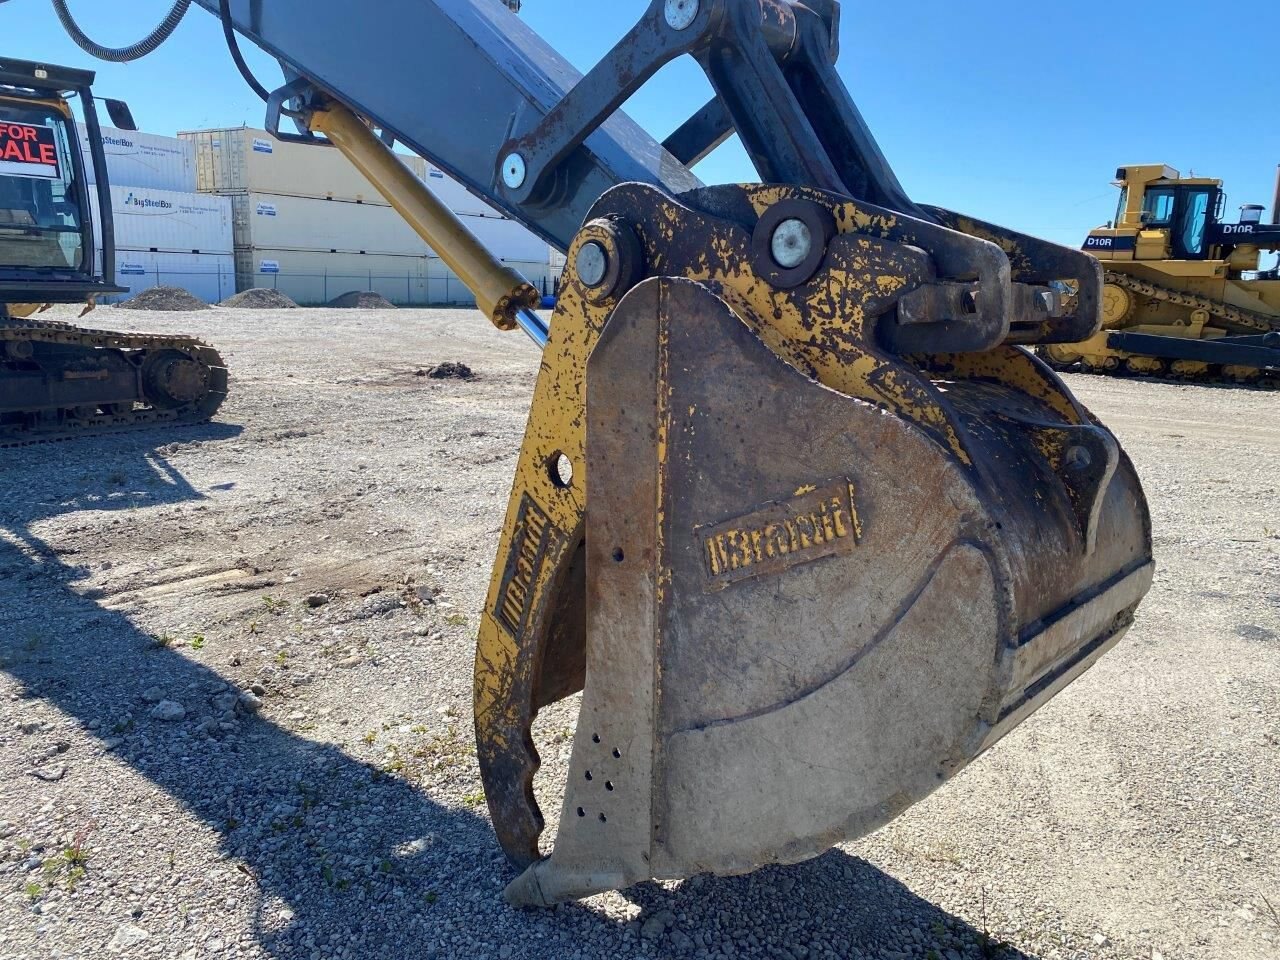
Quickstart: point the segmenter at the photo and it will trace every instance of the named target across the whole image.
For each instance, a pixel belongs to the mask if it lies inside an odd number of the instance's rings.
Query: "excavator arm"
[[[495,324],[525,327],[545,349],[478,637],[475,678],[476,743],[494,830],[519,874],[506,894],[516,904],[548,904],[648,879],[743,872],[763,863],[797,861],[876,828],[938,787],[1091,665],[1123,635],[1152,579],[1151,541],[1145,499],[1133,468],[1113,437],[1023,345],[1080,340],[1098,329],[1099,265],[1086,255],[908,198],[835,70],[839,5],[832,0],[654,0],[628,36],[583,77],[496,0],[197,0],[282,62],[287,80],[268,109],[337,144],[470,284]],[[551,325],[534,318],[520,279],[504,273],[389,152],[389,140],[404,142],[569,254]],[[583,691],[558,833],[549,855],[539,845],[544,823],[531,789],[538,758],[529,729],[538,708]],[[703,67],[715,92],[663,145],[618,110],[663,64],[688,54]],[[703,187],[688,167],[736,131],[757,169],[761,183]]]

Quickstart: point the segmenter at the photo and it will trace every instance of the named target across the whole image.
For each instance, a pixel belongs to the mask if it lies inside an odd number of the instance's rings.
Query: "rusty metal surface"
[[[876,828],[945,781],[1121,638],[1150,579],[1150,546],[1137,478],[1114,459],[1074,476],[1071,448],[1114,449],[1114,439],[1093,424],[1067,422],[1047,405],[995,380],[949,383],[965,400],[948,408],[976,461],[966,466],[904,416],[887,416],[802,374],[757,335],[761,319],[705,281],[650,279],[623,298],[592,352],[587,371],[586,465],[593,482],[586,520],[587,682],[555,847],[510,885],[507,898],[518,904],[548,904],[647,879],[742,872],[764,863],[799,860]],[[1081,499],[1100,511],[1106,541],[1089,546],[1078,508]]]
[[[715,603],[767,583],[806,582],[809,597],[846,605],[855,596],[864,604],[825,631],[784,629],[790,608],[760,620],[755,631],[709,620],[678,633],[732,637],[734,643],[711,654],[695,646],[668,648],[662,658],[664,677],[704,677],[704,686],[653,706],[676,730],[692,730],[740,719],[743,684],[757,684],[757,704],[799,702],[846,675],[860,641],[840,637],[836,624],[856,623],[859,630],[894,634],[894,624],[935,622],[940,616],[999,636],[987,642],[993,681],[982,696],[968,743],[990,743],[1118,640],[1150,578],[1150,537],[1145,504],[1131,465],[1052,372],[1021,347],[897,354],[882,341],[902,297],[937,281],[944,263],[953,270],[970,240],[952,231],[801,187],[719,187],[676,198],[630,184],[604,196],[572,249],[516,477],[476,661],[476,729],[481,767],[496,831],[509,857],[522,868],[539,861],[542,820],[530,790],[538,762],[528,730],[538,707],[578,688],[586,661],[586,706],[600,683],[613,688],[611,660],[591,653],[605,622],[620,630],[623,596],[603,584],[635,558],[632,547],[592,543],[589,501],[606,515],[666,516],[659,500],[645,501],[639,478],[642,460],[626,460],[626,480],[599,466],[587,442],[587,392],[603,376],[602,391],[629,396],[663,370],[659,345],[636,346],[605,373],[587,374],[602,331],[611,329],[627,282],[602,298],[573,275],[574,253],[609,230],[627,230],[640,240],[636,293],[670,276],[698,289],[696,303],[683,303],[670,328],[697,337],[710,336],[708,319],[732,316],[740,329],[722,345],[724,356],[693,354],[683,361],[682,391],[710,391],[703,405],[738,382],[725,374],[745,344],[773,374],[744,376],[735,399],[714,426],[674,403],[707,450],[719,449],[727,461],[698,475],[717,476],[723,488],[684,491],[673,502],[705,511],[680,521],[688,552],[702,564],[697,575],[674,564],[666,575],[675,591],[694,590]],[[751,238],[762,217],[777,204],[803,201],[828,209],[837,226],[815,275],[791,289],[778,289],[755,271]],[[993,590],[985,607],[947,608],[953,601],[940,587],[926,606],[942,613],[911,612],[943,569],[969,571],[977,560],[945,549],[946,504],[963,504],[971,533],[961,539],[985,558]],[[866,421],[859,448],[876,456],[816,457],[807,429],[784,415],[812,388],[844,411],[819,432],[826,443],[848,443]],[[994,303],[1013,303],[1013,284],[1006,256],[996,245],[974,239],[969,247],[990,256]],[[560,453],[573,463],[573,482],[557,484],[549,465]],[[622,874],[596,871],[571,882],[602,890]],[[823,831],[852,835],[872,821],[865,814]],[[905,517],[928,549],[903,549]],[[944,776],[959,768],[972,753],[950,753]],[[581,726],[577,740],[584,751],[600,731]],[[787,846],[780,858],[814,849],[810,840]],[[771,658],[804,666],[771,675]],[[578,822],[577,806],[567,806],[561,829]],[[1083,471],[1073,445],[1089,448],[1091,459]],[[896,644],[925,628],[899,626]],[[916,786],[938,783],[936,763]],[[726,448],[715,436],[739,437],[740,448]],[[538,508],[532,537],[526,500]],[[916,490],[916,504],[901,501],[904,489]],[[834,491],[848,480],[847,502]]]

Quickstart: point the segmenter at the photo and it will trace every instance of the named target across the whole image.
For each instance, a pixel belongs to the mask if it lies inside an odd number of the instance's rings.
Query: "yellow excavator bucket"
[[[907,319],[918,304],[897,302],[922,264],[920,224],[869,220],[847,200],[797,188],[713,188],[678,202],[637,184],[607,193],[575,243],[545,356],[480,637],[476,676],[476,724],[490,810],[505,850],[524,871],[507,889],[514,904],[545,905],[645,880],[744,872],[763,864],[799,861],[878,827],[938,787],[1088,667],[1123,635],[1153,576],[1148,518],[1138,478],[1111,434],[1092,419],[1048,368],[1015,344],[945,355],[895,353],[881,322],[891,304]],[[548,852],[538,845],[543,822],[530,790],[537,759],[528,730],[537,708],[582,688],[582,701],[557,837]],[[1005,254],[990,241],[935,227],[987,259],[1007,309],[1020,302]],[[812,262],[778,273],[778,224],[806,223]],[[1098,273],[1086,266],[1081,297],[1096,312]]]

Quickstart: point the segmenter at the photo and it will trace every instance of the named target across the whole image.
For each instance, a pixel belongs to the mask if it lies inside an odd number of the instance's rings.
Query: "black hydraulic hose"
[[[248,85],[264,102],[269,100],[270,94],[267,90],[256,78],[242,56],[235,33],[234,26],[230,10],[230,0],[220,0],[219,11],[225,39],[230,54],[237,68]]]
[[[113,48],[100,45],[87,36],[76,22],[68,8],[66,0],[52,0],[55,11],[66,32],[81,49],[99,59],[111,62],[121,63],[136,60],[152,52],[169,38],[182,20],[190,6],[191,0],[176,0],[172,8],[157,28],[139,42],[125,47]]]

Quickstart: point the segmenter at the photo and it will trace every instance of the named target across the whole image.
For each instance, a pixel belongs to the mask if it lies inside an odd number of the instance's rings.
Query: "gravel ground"
[[[90,324],[198,334],[219,347],[234,373],[231,395],[215,424],[6,451],[0,461],[0,958],[337,958],[903,957],[1186,958],[1258,960],[1280,956],[1280,870],[1280,394],[1072,377],[1080,396],[1118,432],[1142,474],[1153,507],[1159,574],[1133,630],[1100,664],[942,790],[878,833],[807,863],[736,878],[646,885],[546,912],[514,912],[499,897],[511,875],[489,830],[469,733],[471,646],[537,366],[536,352],[517,335],[498,335],[472,311],[213,310],[192,314],[92,314]],[[553,819],[570,746],[576,702],[546,710],[535,733],[546,764],[537,786]],[[472,380],[421,375],[449,361],[471,367]]]

